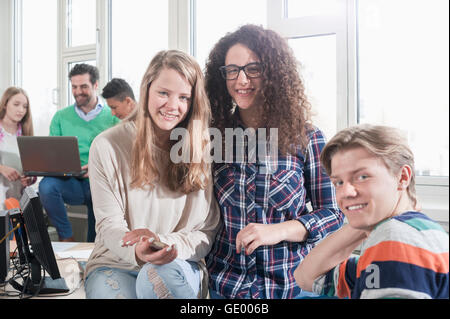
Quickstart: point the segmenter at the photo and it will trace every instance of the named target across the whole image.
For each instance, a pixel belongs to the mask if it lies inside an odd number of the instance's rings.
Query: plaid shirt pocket
[[[303,186],[302,179],[299,175],[297,171],[293,170],[278,170],[274,175],[273,173],[270,180],[269,195],[269,206],[278,211],[290,210],[297,211],[299,204],[299,200],[302,196],[303,192]]]
[[[238,201],[234,200],[235,178],[235,169],[232,165],[228,164],[224,164],[219,166],[215,169],[213,173],[215,193],[218,202],[222,207],[222,205],[229,206],[227,205],[235,206],[239,206]]]

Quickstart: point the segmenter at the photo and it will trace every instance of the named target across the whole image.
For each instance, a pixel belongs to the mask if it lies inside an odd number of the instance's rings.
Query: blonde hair
[[[25,115],[22,119],[20,123],[22,127],[22,135],[27,136],[31,136],[34,134],[33,130],[33,126],[30,105],[29,98],[26,92],[22,88],[16,87],[8,87],[4,93],[0,101],[0,121],[5,117],[6,113],[7,104],[12,97],[18,94],[22,94],[26,97],[28,106],[27,111]]]
[[[337,133],[326,145],[322,151],[320,158],[322,164],[328,175],[332,175],[331,162],[332,158],[337,152],[354,148],[361,147],[365,149],[376,157],[382,160],[389,171],[394,175],[399,173],[403,165],[407,165],[411,167],[411,179],[407,189],[407,193],[413,205],[417,207],[417,199],[415,187],[414,155],[408,145],[407,140],[398,129],[386,126],[365,124],[361,124],[343,130]]]
[[[132,149],[131,172],[131,187],[143,188],[147,185],[152,186],[159,180],[164,180],[169,189],[186,193],[202,189],[209,183],[211,166],[202,155],[205,147],[209,147],[210,106],[205,91],[203,74],[197,62],[192,57],[185,53],[177,50],[168,50],[157,53],[150,63],[142,79],[140,90],[140,98],[137,109],[126,119],[136,122],[136,138]],[[184,138],[184,144],[189,143],[190,155],[189,163],[174,163],[169,160],[168,168],[164,177],[158,170],[155,148],[156,144],[155,125],[148,110],[149,92],[150,85],[160,74],[163,69],[173,69],[183,76],[191,86],[191,103],[187,117],[177,126],[187,129],[190,138]],[[194,163],[193,158],[202,159]],[[178,141],[170,141],[173,146]],[[196,127],[194,131],[194,120]]]

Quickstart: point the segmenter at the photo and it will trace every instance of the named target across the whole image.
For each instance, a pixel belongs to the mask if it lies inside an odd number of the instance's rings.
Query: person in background
[[[160,51],[151,61],[142,80],[140,92],[141,99],[136,110],[120,124],[100,134],[93,142],[90,155],[91,189],[97,225],[97,236],[94,249],[86,265],[85,289],[87,298],[152,298],[204,298],[208,291],[207,272],[202,260],[211,248],[220,218],[212,187],[211,165],[203,155],[203,150],[208,148],[209,138],[210,109],[204,86],[203,74],[197,62],[187,54],[176,50]],[[177,162],[171,151],[174,144],[190,145],[188,161]],[[175,129],[185,132],[186,139],[179,141],[170,137]],[[152,242],[159,242],[168,245],[159,250],[152,249]]]
[[[30,105],[28,96],[22,88],[14,87],[10,87],[5,90],[0,101],[0,210],[6,209],[5,204],[6,199],[11,198],[20,199],[24,187],[29,186],[36,182],[36,177],[26,177],[22,175],[22,167],[17,142],[17,136],[33,136],[33,126]]]
[[[206,65],[206,86],[211,105],[213,120],[212,126],[219,128],[224,137],[226,128],[249,130],[260,140],[260,130],[268,137],[270,129],[278,129],[278,143],[268,142],[267,150],[278,144],[278,149],[274,147],[276,156],[259,157],[256,161],[236,159],[215,164],[213,172],[215,194],[219,204],[223,222],[211,252],[206,259],[210,277],[210,294],[212,298],[299,298],[305,296],[295,282],[293,271],[316,243],[341,227],[343,218],[335,200],[334,188],[328,176],[322,171],[319,160],[320,153],[325,144],[325,138],[321,130],[310,123],[310,108],[299,73],[296,59],[286,40],[273,31],[254,25],[244,25],[234,32],[226,35],[213,47]],[[260,153],[247,145],[245,154]],[[261,137],[261,147],[268,141]],[[225,143],[225,149],[231,147]]]
[[[114,78],[109,82],[107,83],[102,92],[102,96],[106,101],[111,110],[112,114],[122,120],[131,113],[134,109],[136,105],[135,97],[132,89],[128,83],[123,79],[118,78]]]
[[[337,201],[348,221],[342,228],[319,243],[306,257],[294,273],[297,282],[302,289],[324,295],[355,299],[360,298],[442,298],[449,299],[449,236],[439,224],[420,212],[415,190],[414,157],[406,141],[399,130],[390,127],[365,124],[342,130],[333,137],[322,151],[321,161],[336,188]],[[350,254],[360,245],[360,256]]]
[[[89,149],[94,138],[104,130],[117,124],[119,120],[111,114],[110,108],[97,95],[99,74],[97,67],[82,63],[75,65],[68,75],[71,82],[72,93],[75,99],[75,104],[71,105],[56,112],[52,119],[50,126],[50,136],[77,136],[81,164],[83,169],[88,170]],[[52,224],[56,228],[60,241],[74,241],[72,227],[67,215],[65,204],[74,205],[86,205],[88,212],[88,220],[87,241],[92,243],[95,239],[95,218],[93,213],[88,171],[82,178],[68,177],[44,177],[39,184],[40,198]]]

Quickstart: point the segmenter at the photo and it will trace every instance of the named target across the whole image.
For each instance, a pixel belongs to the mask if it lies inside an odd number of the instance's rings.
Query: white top
[[[8,132],[0,125],[0,165],[7,166],[13,168],[22,173],[22,168],[17,142],[17,136]],[[19,200],[21,195],[22,187],[21,181],[19,180],[12,182],[8,181],[1,173],[0,176],[0,210],[5,210],[5,200],[12,197]]]
[[[213,194],[212,181],[205,190],[200,190],[186,195],[180,192],[174,192],[161,185],[157,185],[152,189],[144,189],[130,188],[130,160],[133,143],[136,133],[134,122],[123,122],[99,134],[94,140],[90,148],[89,167],[90,183],[94,212],[96,220],[96,234],[95,247],[88,261],[86,269],[86,275],[97,267],[104,266],[132,270],[139,270],[135,255],[135,247],[121,247],[120,242],[127,231],[139,228],[147,228],[158,235],[161,241],[169,245],[176,244],[179,259],[198,261],[205,257],[210,250],[220,221],[220,215],[217,204]],[[169,159],[169,154],[161,149],[158,155],[166,164]]]

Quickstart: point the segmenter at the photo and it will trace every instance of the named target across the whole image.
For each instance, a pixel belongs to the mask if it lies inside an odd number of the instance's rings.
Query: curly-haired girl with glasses
[[[328,176],[322,171],[319,158],[326,141],[323,133],[310,122],[310,107],[298,69],[297,61],[286,40],[275,32],[255,25],[244,25],[234,32],[224,36],[213,48],[206,65],[206,86],[211,105],[213,121],[212,126],[218,128],[224,137],[229,130],[245,130],[248,140],[242,140],[248,156],[215,163],[213,172],[215,194],[219,204],[223,222],[211,252],[207,257],[207,265],[210,276],[210,293],[212,298],[298,298],[304,296],[295,282],[293,271],[315,244],[342,225],[343,218],[336,204],[334,189]],[[224,151],[236,150],[240,142],[231,145],[225,136],[223,144]],[[251,154],[261,155],[261,148],[271,149],[269,156],[259,156],[255,161]],[[256,136],[258,142],[256,147],[251,146],[249,140]],[[272,136],[270,132],[279,134],[274,144]],[[272,150],[277,144],[279,149]]]

